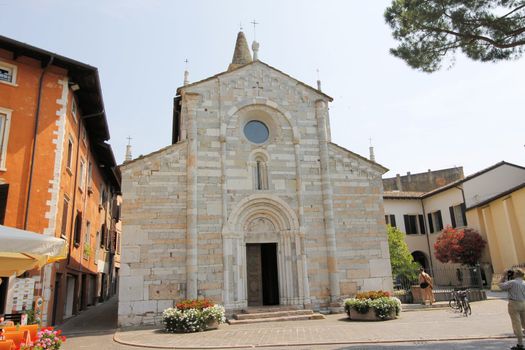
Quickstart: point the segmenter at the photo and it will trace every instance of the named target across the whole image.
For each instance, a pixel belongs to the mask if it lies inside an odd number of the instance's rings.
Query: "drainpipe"
[[[37,104],[35,114],[35,123],[33,139],[32,153],[31,157],[29,178],[26,203],[25,214],[23,229],[27,230],[31,197],[32,183],[34,172],[34,163],[36,151],[37,138],[38,136],[39,118],[40,114],[43,85],[44,76],[48,69],[54,61],[54,55],[51,55],[46,65],[43,69],[40,76],[39,81],[38,87]]]
[[[433,263],[432,254],[429,237],[430,234],[429,229],[426,222],[426,214],[423,199],[421,199],[421,203],[423,214],[423,220],[425,228],[426,234],[425,234],[427,242],[428,252],[429,252],[430,268],[433,275]]]

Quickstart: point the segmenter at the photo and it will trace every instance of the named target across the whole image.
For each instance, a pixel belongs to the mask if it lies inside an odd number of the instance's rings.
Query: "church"
[[[122,212],[123,228],[118,317],[120,326],[160,324],[162,311],[182,299],[209,298],[231,311],[253,306],[279,305],[316,310],[339,310],[343,299],[361,291],[393,289],[382,197],[382,176],[388,169],[331,142],[329,112],[330,96],[296,79],[258,59],[259,43],[252,43],[253,58],[243,32],[238,33],[232,61],[226,71],[195,83],[184,82],[174,99],[172,144],[155,152],[126,162],[121,166],[123,199]]]

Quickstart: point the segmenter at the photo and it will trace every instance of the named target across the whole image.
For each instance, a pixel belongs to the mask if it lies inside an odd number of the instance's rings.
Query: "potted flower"
[[[63,336],[61,336],[61,330],[56,330],[52,327],[46,327],[37,332],[37,338],[28,344],[24,343],[20,343],[20,350],[56,350],[60,349],[62,344],[67,339]]]
[[[195,332],[210,329],[216,329],[220,323],[225,322],[225,310],[223,306],[213,303],[210,299],[197,300],[194,299],[190,300],[186,300],[176,304],[176,308],[169,308],[163,311],[163,321],[166,331],[171,333],[180,332]]]
[[[344,303],[344,307],[350,319],[355,320],[377,321],[378,320],[388,320],[396,318],[399,314],[401,310],[401,303],[399,299],[391,296],[389,292],[379,291],[371,291],[369,292],[358,293],[355,298],[346,299]]]

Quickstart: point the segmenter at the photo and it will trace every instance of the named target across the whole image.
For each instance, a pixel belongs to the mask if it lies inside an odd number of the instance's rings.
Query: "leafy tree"
[[[409,66],[427,72],[433,72],[441,68],[442,61],[446,58],[453,58],[455,53],[459,49],[469,58],[479,61],[495,61],[513,59],[521,57],[525,40],[525,0],[392,0],[391,6],[386,9],[384,16],[387,23],[393,29],[393,37],[399,41],[399,47],[389,50],[393,55],[406,61]]]
[[[400,279],[411,281],[417,278],[419,264],[414,261],[405,240],[405,233],[404,233],[395,227],[388,225],[387,228],[390,257],[392,272],[393,276]]]
[[[435,255],[438,260],[443,263],[447,263],[449,262],[472,266],[478,262],[486,243],[476,230],[468,228],[458,230],[449,226],[447,226],[437,239],[434,245]]]

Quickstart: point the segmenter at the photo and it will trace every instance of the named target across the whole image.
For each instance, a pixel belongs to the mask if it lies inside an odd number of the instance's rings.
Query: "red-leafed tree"
[[[472,229],[468,228],[458,230],[449,226],[447,226],[437,239],[434,245],[435,255],[438,260],[443,263],[447,263],[449,262],[472,266],[478,262],[486,243],[480,235],[479,233]]]

